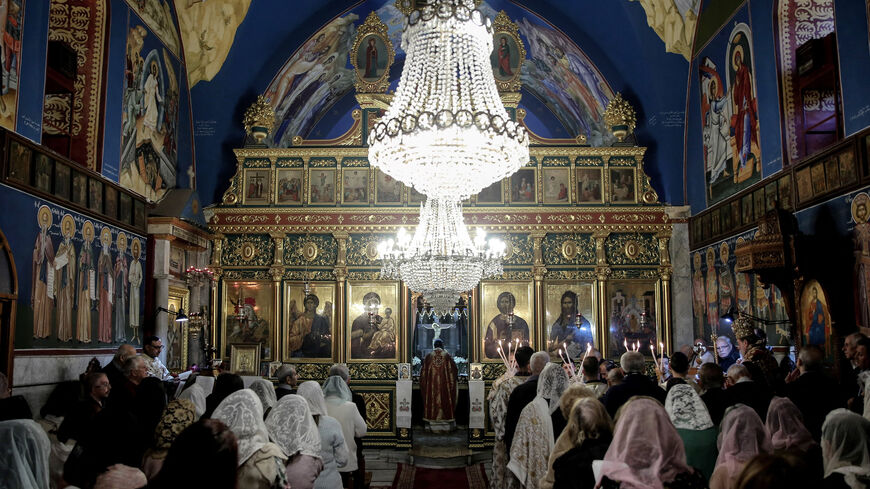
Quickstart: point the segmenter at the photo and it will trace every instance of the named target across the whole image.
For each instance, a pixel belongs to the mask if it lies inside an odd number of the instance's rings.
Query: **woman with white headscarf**
[[[822,426],[821,447],[822,452],[825,478],[821,487],[828,489],[863,489],[870,488],[870,421],[846,409],[840,409],[832,410],[827,416]]]
[[[242,488],[261,489],[282,488],[286,486],[285,463],[287,458],[280,447],[270,441],[266,426],[264,422],[262,405],[254,392],[249,389],[242,389],[227,396],[218,406],[211,417],[221,421],[234,433],[238,441],[238,487]]]
[[[542,477],[546,475],[549,456],[554,446],[555,440],[553,428],[552,415],[559,408],[561,395],[568,385],[568,377],[559,364],[549,362],[539,376],[536,398],[522,410],[511,446],[508,468],[517,478],[522,486],[528,489],[538,489]]]
[[[289,459],[285,471],[287,479],[293,489],[312,489],[319,474],[324,466],[320,456],[321,448],[320,436],[305,399],[297,395],[290,394],[283,397],[266,418],[266,425],[272,439],[282,450]]]
[[[259,378],[253,381],[249,387],[257,395],[261,402],[264,412],[264,419],[268,416],[270,411],[278,402],[274,386],[271,382],[265,379]]]
[[[358,469],[358,463],[355,456],[357,449],[354,437],[361,438],[367,433],[367,426],[352,400],[352,394],[344,379],[334,374],[327,379],[322,388],[328,415],[336,419],[341,426],[346,445],[350,454],[346,465],[338,470],[344,475],[343,479],[349,477],[351,473]]]
[[[669,417],[683,442],[686,454],[686,463],[700,471],[706,479],[710,478],[714,469],[717,457],[717,440],[718,432],[703,401],[692,386],[688,384],[679,384],[672,386],[666,397],[665,409]]]
[[[313,381],[305,381],[298,388],[297,394],[306,400],[319,432],[321,447],[320,456],[323,462],[324,467],[314,484],[314,489],[326,489],[339,488],[342,484],[339,468],[346,466],[349,455],[347,446],[342,432],[342,428],[338,421],[328,415],[326,403],[320,385]]]
[[[754,457],[759,454],[772,452],[772,446],[766,428],[755,410],[743,404],[738,404],[727,410],[721,424],[717,443],[719,452],[715,469],[710,480],[710,489],[736,489],[738,477],[746,464]]]
[[[6,488],[39,489],[49,489],[49,466],[50,442],[45,432],[34,420],[12,420],[0,422],[0,487]]]
[[[197,420],[202,417],[206,409],[206,395],[202,386],[198,384],[194,384],[184,390],[178,395],[177,399],[185,399],[189,400],[194,404],[195,410],[195,415]]]

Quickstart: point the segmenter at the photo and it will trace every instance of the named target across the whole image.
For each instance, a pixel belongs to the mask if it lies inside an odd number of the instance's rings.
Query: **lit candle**
[[[587,357],[591,351],[592,348],[591,343],[587,343],[587,348],[582,360],[581,359],[581,363],[584,362]]]
[[[575,374],[575,370],[574,366],[573,361],[570,356],[567,349],[566,343],[563,343],[563,347],[565,350],[566,358],[568,359],[569,369],[570,367],[572,378]]]
[[[663,364],[664,356],[664,350],[663,343],[659,342],[661,354],[660,359],[660,369],[662,372],[663,377],[664,375],[664,368]]]
[[[628,344],[627,346],[627,341],[628,340],[624,339],[624,347],[626,351],[629,351]]]

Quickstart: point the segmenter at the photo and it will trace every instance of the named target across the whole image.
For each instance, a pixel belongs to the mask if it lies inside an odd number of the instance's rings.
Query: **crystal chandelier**
[[[482,229],[478,228],[477,236],[473,241],[463,221],[461,203],[454,200],[429,198],[421,206],[419,223],[412,237],[401,227],[396,238],[381,242],[378,247],[378,253],[383,262],[381,273],[382,278],[403,280],[412,291],[422,293],[435,312],[441,314],[451,312],[458,300],[460,293],[473,289],[480,280],[502,274],[501,260],[506,246],[502,241],[494,238],[487,240]]]
[[[490,58],[493,47],[491,22],[476,9],[474,0],[434,0],[415,9],[406,17],[402,41],[406,59],[396,92],[383,118],[374,126],[368,140],[370,163],[395,179],[413,187],[422,194],[442,200],[461,200],[512,174],[529,161],[528,135],[521,125],[511,120],[501,101],[494,79]],[[410,1],[404,0],[403,5],[410,9]]]

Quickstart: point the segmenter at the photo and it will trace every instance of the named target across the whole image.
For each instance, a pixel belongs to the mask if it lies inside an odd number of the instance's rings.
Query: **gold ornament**
[[[271,132],[275,122],[275,113],[273,108],[263,95],[258,95],[257,99],[245,112],[243,120],[244,127],[246,132],[255,138],[258,144]]]
[[[736,339],[743,339],[748,337],[754,334],[755,329],[753,325],[751,320],[743,314],[739,314],[737,318],[735,318],[732,324],[732,328]]]
[[[609,102],[604,113],[604,118],[614,136],[621,142],[630,134],[631,134],[636,126],[636,117],[635,112],[631,105],[621,97],[621,93],[617,93]]]

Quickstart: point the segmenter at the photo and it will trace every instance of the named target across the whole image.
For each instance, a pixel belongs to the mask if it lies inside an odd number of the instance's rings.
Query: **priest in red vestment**
[[[455,418],[454,414],[457,400],[457,383],[458,371],[455,363],[450,354],[443,350],[443,342],[439,339],[434,342],[435,350],[428,354],[424,359],[420,377],[421,391],[423,396],[424,418],[428,428],[434,431],[451,431],[455,426]]]

